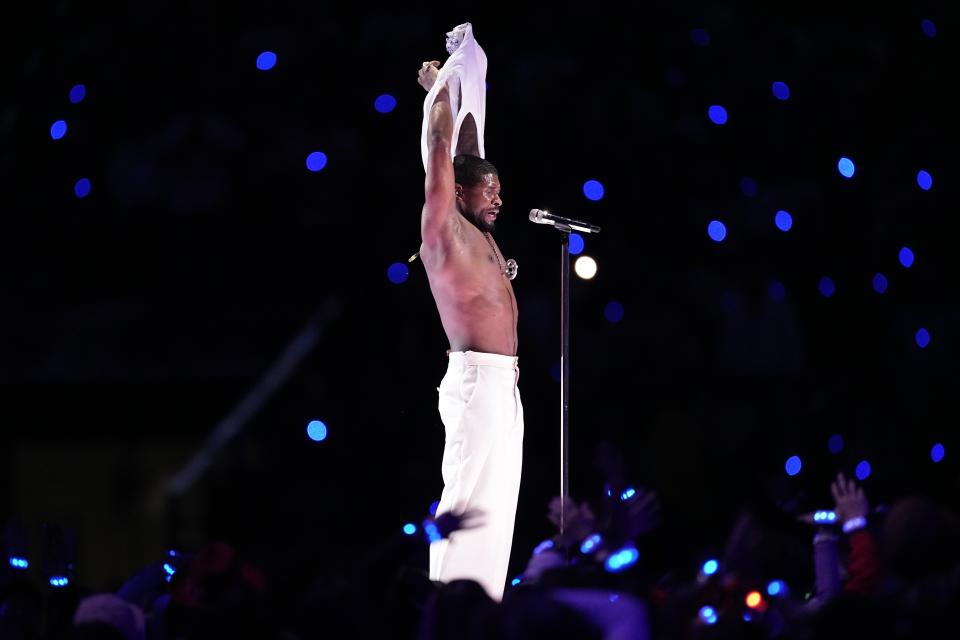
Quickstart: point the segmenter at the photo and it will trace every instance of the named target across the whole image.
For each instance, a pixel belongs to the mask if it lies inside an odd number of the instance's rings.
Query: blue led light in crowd
[[[552,539],[546,539],[536,546],[533,551],[533,555],[538,555],[546,551],[554,548],[555,544]]]
[[[168,576],[172,576],[176,573],[176,569],[171,565],[168,563],[164,563],[163,566],[164,571],[165,571]]]
[[[935,24],[932,20],[928,19],[923,19],[921,22],[921,29],[924,35],[928,38],[935,38],[937,34],[937,28]]]
[[[844,440],[841,434],[834,434],[829,437],[827,445],[828,449],[830,453],[835,455],[839,453],[843,450],[844,446]]]
[[[767,587],[767,591],[768,595],[773,596],[777,596],[786,593],[786,587],[785,583],[781,580],[774,580],[769,583]]]
[[[617,301],[610,301],[605,306],[604,311],[604,315],[607,321],[611,323],[619,323],[624,318],[624,309],[621,303]]]
[[[716,623],[718,619],[715,609],[708,605],[700,608],[698,614],[699,617],[704,623],[712,625]]]
[[[708,225],[708,236],[716,242],[721,242],[725,239],[727,231],[725,226],[721,221],[713,220]]]
[[[784,284],[779,281],[775,280],[770,283],[768,290],[768,297],[775,302],[784,302],[786,293]]]
[[[49,584],[54,587],[59,588],[66,587],[69,583],[69,579],[64,576],[54,576],[49,578]]]
[[[436,500],[429,506],[428,511],[429,512],[431,516],[435,516],[438,508],[439,506],[439,500]]]
[[[854,162],[849,158],[845,157],[841,157],[838,162],[837,167],[841,175],[846,178],[852,178],[856,170]]]
[[[717,571],[719,567],[719,562],[715,559],[710,559],[703,563],[701,570],[703,574],[709,576],[714,575]]]
[[[91,181],[87,178],[81,178],[75,183],[74,187],[74,191],[77,198],[81,199],[86,197],[90,193],[91,189]]]
[[[375,109],[380,113],[389,113],[396,107],[397,101],[391,94],[382,94],[376,98],[374,105]]]
[[[307,434],[310,439],[318,442],[326,439],[328,432],[327,426],[321,420],[311,420],[307,426]]]
[[[857,465],[855,469],[855,475],[858,480],[864,480],[870,476],[871,472],[871,466],[868,461],[862,459]]]
[[[521,584],[522,580],[520,577],[516,577],[511,580],[511,586],[516,586],[520,584]]]
[[[788,458],[785,464],[785,469],[786,473],[790,476],[794,476],[798,474],[802,467],[802,462],[799,457],[794,455]]]
[[[791,229],[793,222],[791,214],[784,210],[779,210],[775,215],[775,224],[780,231],[786,232]]]
[[[428,542],[433,543],[443,539],[436,524],[431,520],[425,520],[422,525]]]
[[[883,294],[887,291],[888,285],[888,279],[883,273],[879,272],[874,275],[872,282],[872,285],[875,292],[879,294]]]
[[[408,279],[409,273],[408,267],[405,263],[397,262],[390,265],[387,270],[387,276],[389,281],[394,284],[402,284]]]
[[[22,557],[14,556],[9,556],[9,563],[12,568],[20,570],[24,570],[29,568],[29,563],[27,559]]]
[[[417,526],[411,523],[405,523],[402,530],[404,534],[410,536],[414,535],[417,531]]]
[[[604,196],[605,190],[603,186],[599,181],[591,179],[586,181],[582,187],[584,195],[591,201],[600,201]]]
[[[86,89],[85,85],[81,84],[76,84],[70,89],[69,96],[70,103],[77,104],[83,101],[86,95]]]
[[[898,254],[898,259],[901,265],[906,268],[909,268],[913,265],[915,257],[913,252],[910,248],[905,246],[906,247],[901,248]]]
[[[572,255],[578,255],[584,250],[585,244],[583,237],[577,233],[569,233],[569,253]]]
[[[256,65],[259,70],[266,71],[272,69],[275,65],[277,61],[277,57],[275,53],[270,51],[264,51],[257,56]]]
[[[741,192],[746,196],[751,198],[756,196],[758,192],[758,182],[749,176],[743,176],[740,180],[739,185]]]
[[[602,541],[602,537],[598,534],[593,534],[583,541],[580,548],[581,553],[588,554],[594,550]]]
[[[944,446],[940,443],[935,443],[931,449],[930,454],[930,458],[934,463],[938,463],[942,461],[945,455],[945,450]]]
[[[775,81],[772,85],[772,91],[774,95],[778,100],[785,101],[789,99],[790,95],[790,90],[789,86],[785,83],[781,81]]]
[[[639,552],[634,546],[626,546],[608,557],[605,562],[605,568],[608,572],[617,573],[625,570],[636,563],[639,557]]]
[[[317,172],[323,169],[327,163],[327,157],[325,153],[318,151],[309,153],[306,160],[306,165],[309,170],[313,172]]]
[[[831,510],[819,510],[814,513],[813,518],[814,522],[818,524],[832,524],[836,522],[837,516],[835,512]]]
[[[176,557],[179,555],[178,554],[175,550],[171,549],[169,550],[168,551],[168,556],[171,557]]]
[[[924,170],[920,170],[917,175],[917,183],[919,187],[923,190],[928,191],[931,189],[933,181],[932,177],[930,173]]]
[[[714,124],[723,125],[728,121],[728,115],[726,109],[720,105],[711,105],[708,109],[708,117]]]
[[[50,135],[52,139],[57,140],[63,138],[67,131],[67,125],[66,121],[62,120],[56,120],[51,126],[50,131]]]
[[[630,487],[629,487],[624,491],[622,492],[620,497],[621,501],[626,501],[636,495],[636,490]]]
[[[833,296],[836,290],[834,281],[828,276],[823,276],[819,282],[818,287],[821,295],[828,298]]]
[[[931,337],[928,331],[924,328],[920,328],[915,335],[915,341],[918,347],[922,349],[926,348],[930,344]]]
[[[710,37],[708,32],[702,28],[695,28],[690,31],[690,37],[694,44],[701,47],[709,46],[710,42]]]

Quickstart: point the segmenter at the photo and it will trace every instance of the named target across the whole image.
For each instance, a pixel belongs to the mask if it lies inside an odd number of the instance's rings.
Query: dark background
[[[99,7],[62,1],[39,6],[8,29],[0,118],[3,229],[0,333],[0,518],[24,523],[32,557],[42,557],[42,523],[59,523],[76,534],[76,575],[87,585],[108,588],[171,547],[193,548],[213,538],[232,541],[276,578],[291,580],[350,570],[359,558],[423,516],[441,490],[442,427],[435,406],[447,345],[419,262],[401,286],[388,282],[386,269],[416,251],[423,193],[419,143],[423,96],[415,75],[423,59],[445,59],[444,32],[468,19],[489,59],[485,150],[500,171],[505,205],[496,236],[506,256],[517,258],[521,378],[526,417],[525,462],[512,573],[520,571],[532,546],[551,534],[545,505],[559,489],[559,386],[551,375],[559,358],[559,237],[525,219],[530,208],[544,208],[603,226],[584,250],[600,264],[597,278],[573,284],[571,492],[579,499],[599,498],[605,478],[597,464],[598,444],[621,453],[629,482],[657,489],[664,516],[657,561],[687,569],[722,540],[738,509],[749,504],[786,529],[798,512],[832,506],[828,480],[868,459],[873,473],[862,483],[874,504],[914,491],[956,502],[956,263],[954,73],[956,24],[943,3],[902,3],[892,8],[695,2],[645,3],[628,19],[625,5],[562,3],[525,11],[377,9],[351,13],[318,3],[311,6],[151,3]],[[320,340],[183,496],[173,501],[164,487],[319,312]],[[330,427],[325,442],[310,442],[304,428],[314,418]],[[581,190],[587,179],[601,180],[607,195],[594,203]],[[330,158],[322,172],[307,171],[304,158],[318,149]],[[715,218],[727,224],[725,242],[711,242],[705,228]],[[730,121],[717,127],[706,116],[709,104],[726,106]],[[397,97],[397,109],[382,115],[372,106],[382,92]],[[795,226],[785,234],[772,224],[778,208],[792,213]],[[855,159],[857,174],[848,181],[835,168],[841,155]],[[624,305],[622,322],[605,321],[604,306],[613,299]],[[279,57],[272,71],[259,71],[254,60],[267,49]],[[803,458],[802,473],[788,478],[783,465],[791,454]],[[70,126],[63,140],[51,140],[49,125],[62,117]],[[775,79],[789,83],[791,99],[775,100],[770,87]],[[837,283],[834,297],[820,296],[817,282],[827,274]],[[91,195],[77,199],[72,187],[80,176],[92,180]],[[71,105],[68,90],[79,82],[88,88],[85,101]],[[870,288],[878,270],[891,282],[884,296]],[[902,245],[917,254],[910,270],[896,261]],[[826,449],[831,434],[842,434],[846,447],[836,455]],[[930,192],[915,183],[921,167],[934,175]],[[913,339],[920,326],[933,337],[924,350]],[[936,441],[948,452],[938,465],[928,455]],[[759,185],[751,198],[739,186],[746,175]],[[937,37],[924,36],[921,19],[937,23]],[[774,280],[785,286],[784,300],[768,295]],[[709,45],[696,44],[692,29],[708,32]]]

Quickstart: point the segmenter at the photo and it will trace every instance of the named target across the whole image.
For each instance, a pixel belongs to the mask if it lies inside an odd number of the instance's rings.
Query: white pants
[[[444,582],[457,579],[472,579],[481,584],[492,598],[500,600],[503,595],[512,543],[522,465],[523,411],[517,386],[519,371],[516,357],[468,351],[450,353],[448,368],[439,388],[439,410],[446,434],[442,466],[444,487],[436,515],[478,510],[480,527],[454,532],[450,539],[432,543],[430,550],[430,579]]]

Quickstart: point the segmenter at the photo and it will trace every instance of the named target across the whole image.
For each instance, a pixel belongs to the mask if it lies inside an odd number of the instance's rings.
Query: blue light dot
[[[917,175],[917,183],[920,188],[925,191],[929,191],[931,189],[933,181],[931,174],[925,170],[920,170]]]
[[[521,584],[522,580],[520,577],[516,577],[511,580],[511,586],[516,586],[520,584]]]
[[[583,193],[590,201],[598,201],[602,199],[605,191],[603,185],[599,181],[591,179],[586,181],[583,185]]]
[[[828,298],[833,296],[836,290],[835,283],[829,276],[825,276],[820,279],[818,287],[821,295]]]
[[[91,189],[91,181],[87,178],[81,178],[76,182],[74,186],[74,190],[76,197],[81,199],[86,197],[90,193]]]
[[[786,293],[785,286],[782,282],[774,280],[770,284],[768,288],[768,296],[773,301],[779,303],[784,301]]]
[[[758,184],[756,180],[749,176],[745,176],[740,179],[739,186],[742,193],[747,197],[751,198],[756,196],[758,192]]]
[[[856,170],[854,162],[850,159],[846,157],[841,157],[837,165],[838,170],[843,177],[848,178],[852,178]]]
[[[888,287],[888,279],[883,273],[879,272],[874,275],[872,282],[872,285],[875,292],[879,294],[883,294],[887,291]]]
[[[702,47],[710,46],[710,35],[704,28],[695,28],[690,31],[691,39],[695,45]]]
[[[778,100],[785,101],[789,99],[790,95],[790,90],[789,86],[785,83],[781,81],[775,81],[772,85],[772,91],[774,95]]]
[[[374,105],[377,112],[384,113],[389,113],[397,106],[397,100],[392,95],[386,94],[382,94],[376,98]]]
[[[636,548],[627,546],[608,557],[605,563],[605,567],[608,572],[614,573],[622,571],[635,564],[639,557],[639,553]]]
[[[52,139],[57,140],[61,139],[66,134],[67,130],[67,125],[66,121],[62,120],[56,120],[51,126],[50,131],[50,135]]]
[[[719,567],[718,561],[714,559],[710,559],[705,562],[702,566],[702,570],[703,574],[708,576],[712,575],[716,573]]]
[[[77,104],[83,101],[86,95],[86,89],[85,85],[81,84],[75,84],[71,89],[69,93],[69,98],[71,103]]]
[[[403,531],[405,535],[411,536],[415,534],[418,528],[412,523],[408,523],[403,526]]]
[[[604,311],[604,315],[607,321],[611,323],[617,323],[621,322],[624,316],[624,309],[621,303],[617,301],[610,301],[605,306]]]
[[[784,591],[785,584],[779,580],[774,580],[769,583],[767,587],[767,591],[768,595],[772,596],[776,596],[780,594]]]
[[[909,268],[913,265],[915,256],[912,250],[908,247],[904,247],[899,250],[898,259],[901,265],[906,268]]]
[[[728,115],[726,109],[719,105],[711,105],[708,110],[708,117],[714,124],[723,125],[728,121]]]
[[[918,347],[922,349],[926,348],[930,344],[931,337],[928,331],[924,328],[920,328],[915,335],[915,341]]]
[[[14,556],[9,557],[9,565],[15,569],[24,570],[29,568],[29,561],[25,558]]]
[[[439,506],[439,500],[435,500],[429,507],[428,510],[431,516],[435,516],[438,508]]]
[[[408,267],[405,263],[397,262],[390,265],[387,270],[387,276],[389,281],[394,284],[402,284],[408,279],[409,273]]]
[[[932,20],[926,19],[921,20],[921,29],[924,35],[928,38],[935,38],[937,34],[937,29],[935,24]]]
[[[844,446],[844,440],[841,434],[834,434],[829,437],[827,445],[828,449],[830,453],[835,455],[839,453],[843,450]]]
[[[321,420],[313,420],[307,424],[307,433],[309,438],[314,441],[319,442],[325,440],[328,433],[327,427]]]
[[[871,466],[868,461],[862,459],[857,465],[855,469],[855,474],[858,480],[864,480],[870,476],[871,472]]]
[[[727,231],[725,226],[721,221],[713,220],[708,225],[708,236],[716,242],[721,242],[725,239]]]
[[[270,51],[264,51],[257,56],[256,65],[259,70],[266,71],[272,69],[275,65],[277,61],[277,57],[275,53]]]
[[[784,232],[790,231],[793,223],[791,214],[784,210],[779,210],[775,215],[775,223],[778,229]]]
[[[797,456],[792,456],[787,459],[785,466],[785,470],[788,476],[794,476],[798,474],[802,467],[802,463],[801,459]]]
[[[583,237],[577,233],[569,233],[569,253],[572,255],[578,255],[584,250],[585,244]]]
[[[702,621],[706,623],[711,625],[716,623],[718,619],[714,608],[710,606],[704,606],[699,609],[698,615]]]
[[[945,455],[945,450],[944,446],[940,443],[935,443],[931,449],[930,454],[930,458],[934,463],[938,463],[942,461]]]
[[[620,497],[621,501],[626,501],[636,495],[636,490],[630,487],[623,491]]]
[[[325,153],[318,151],[309,153],[306,160],[306,165],[309,170],[313,172],[317,172],[323,169],[327,163],[327,157]]]

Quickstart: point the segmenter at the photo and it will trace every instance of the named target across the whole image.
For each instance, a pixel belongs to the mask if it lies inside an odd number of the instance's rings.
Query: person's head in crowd
[[[116,637],[125,640],[145,640],[145,619],[142,609],[113,594],[100,593],[81,599],[74,614],[74,637],[95,638],[105,638]]]
[[[960,516],[924,497],[910,496],[895,501],[886,514],[879,529],[879,539],[884,565],[893,576],[907,581],[918,580],[947,570],[960,563]]]

